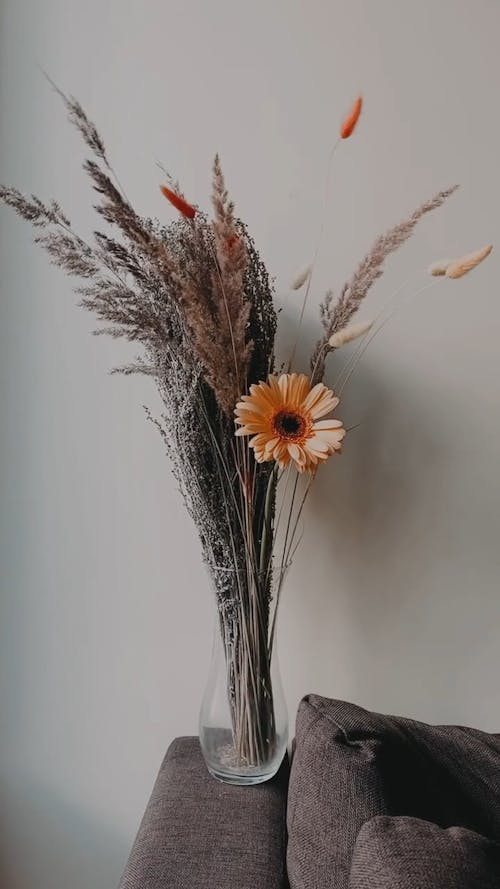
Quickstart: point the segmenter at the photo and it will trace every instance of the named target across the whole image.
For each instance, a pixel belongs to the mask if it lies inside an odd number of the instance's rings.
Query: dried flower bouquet
[[[359,348],[347,365],[347,375],[380,325],[352,321],[371,287],[382,274],[386,258],[410,237],[421,217],[442,205],[455,189],[445,189],[379,238],[335,300],[329,292],[320,307],[323,332],[313,350],[309,375],[294,372],[294,352],[278,372],[275,353],[276,316],[271,280],[244,223],[238,218],[227,191],[218,156],[213,164],[212,217],[187,201],[178,184],[169,180],[161,189],[179,217],[168,225],[140,216],[130,204],[114,172],[101,137],[77,101],[60,93],[70,117],[92,155],[83,165],[99,198],[95,208],[105,228],[95,231],[91,244],[80,237],[58,202],[47,202],[4,186],[0,191],[1,199],[38,230],[36,242],[46,249],[53,262],[78,279],[79,302],[105,324],[96,331],[139,343],[143,353],[133,362],[115,370],[125,374],[142,373],[154,377],[165,409],[159,419],[149,416],[162,434],[181,493],[199,533],[204,560],[212,574],[225,653],[234,750],[242,766],[256,767],[270,759],[276,744],[271,666],[277,612],[284,574],[298,543],[299,522],[309,489],[321,464],[340,450],[346,432],[340,420],[331,416],[340,400],[323,382],[327,355],[346,344],[359,339]],[[460,277],[481,262],[491,247],[463,258],[434,265],[429,271],[435,276]],[[360,97],[341,125],[338,143],[352,137],[363,107]],[[314,273],[314,262],[293,281],[291,289],[304,290],[299,332]]]

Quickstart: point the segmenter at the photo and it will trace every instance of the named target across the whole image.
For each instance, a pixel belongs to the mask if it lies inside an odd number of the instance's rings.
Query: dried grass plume
[[[310,264],[298,272],[292,280],[290,284],[290,288],[295,291],[297,291],[301,289],[311,276],[312,269],[312,265]]]
[[[333,349],[339,348],[358,339],[367,333],[373,326],[374,321],[365,321],[351,324],[332,335],[328,342],[329,346]]]
[[[349,138],[353,133],[358,123],[362,111],[363,103],[363,99],[360,94],[354,103],[349,113],[343,121],[340,131],[340,136],[343,140]]]
[[[175,191],[167,186],[163,185],[159,187],[162,193],[171,204],[184,216],[189,219],[193,220],[197,212],[195,207],[189,203],[180,195]]]
[[[382,276],[386,259],[409,239],[418,223],[426,214],[440,207],[459,187],[455,185],[443,191],[438,192],[434,197],[424,203],[408,217],[377,239],[369,252],[361,262],[351,278],[343,287],[338,299],[334,305],[332,291],[328,292],[320,308],[321,318],[325,333],[318,341],[312,355],[311,362],[315,381],[320,381],[324,376],[326,356],[329,350],[329,340],[338,331],[346,327],[352,317],[356,313],[371,287]]]
[[[450,259],[443,259],[433,262],[428,268],[428,274],[434,277],[445,276],[449,265],[454,261]]]
[[[453,279],[460,278],[467,274],[475,268],[489,256],[494,246],[490,244],[458,259],[450,263],[446,270],[446,277]]]

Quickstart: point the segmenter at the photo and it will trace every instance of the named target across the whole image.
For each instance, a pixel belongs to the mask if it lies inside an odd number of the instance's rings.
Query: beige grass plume
[[[295,291],[300,290],[308,280],[310,278],[312,270],[312,265],[308,265],[308,266],[300,270],[295,276],[292,280],[290,284],[290,288]]]
[[[451,262],[446,270],[446,277],[453,279],[460,278],[467,274],[480,264],[483,260],[487,258],[493,249],[493,245],[490,244],[458,259]]]
[[[347,344],[365,335],[373,326],[373,321],[366,321],[351,324],[333,334],[328,341],[329,346],[335,349]]]
[[[409,216],[377,239],[352,276],[344,285],[335,305],[331,291],[328,292],[320,308],[321,318],[325,333],[317,342],[312,354],[311,360],[314,382],[322,381],[325,370],[325,359],[328,353],[329,340],[337,332],[345,328],[371,288],[383,273],[386,259],[410,238],[418,222],[428,213],[438,208],[454,193],[458,186],[454,186],[436,194],[433,198],[420,206]]]

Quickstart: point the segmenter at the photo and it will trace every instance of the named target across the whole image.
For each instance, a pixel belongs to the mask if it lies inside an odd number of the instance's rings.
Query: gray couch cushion
[[[352,856],[358,832],[365,821],[377,815],[409,815],[433,822],[444,828],[455,826],[466,827],[496,842],[500,842],[500,736],[458,726],[432,726],[404,718],[376,714],[351,704],[310,695],[301,702],[297,718],[296,749],[290,780],[288,826],[289,830],[288,867],[291,889],[347,889]]]
[[[474,832],[458,827],[452,827],[445,830],[432,823],[411,817],[375,817],[366,823],[360,831],[355,847],[348,889],[430,889],[500,889],[500,846]]]
[[[198,738],[177,738],[168,749],[120,884],[120,889],[282,889],[284,876],[286,797],[289,765],[284,762],[278,775],[268,783],[252,787],[238,787],[222,784],[209,775],[201,754]]]
[[[350,705],[333,704],[312,694],[301,702],[297,716],[295,749],[291,771],[288,802],[288,843],[287,856],[288,876],[291,889],[340,889],[347,886],[352,855],[358,833],[364,822],[376,814],[388,811],[378,761],[380,742],[369,736],[351,736],[351,716]]]

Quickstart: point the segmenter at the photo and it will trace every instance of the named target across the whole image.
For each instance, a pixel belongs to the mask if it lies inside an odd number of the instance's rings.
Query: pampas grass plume
[[[328,341],[329,345],[333,348],[339,348],[361,337],[371,329],[373,325],[373,321],[368,321],[364,322],[354,323],[338,331],[331,336]]]
[[[487,258],[493,249],[493,245],[488,245],[479,249],[452,262],[446,270],[446,277],[454,279],[459,278],[470,272],[486,258]]]
[[[293,279],[290,284],[290,288],[295,291],[300,290],[309,279],[312,271],[312,267],[313,266],[309,265],[302,269],[297,273]]]

